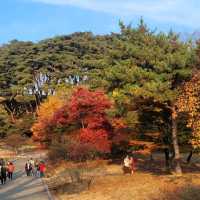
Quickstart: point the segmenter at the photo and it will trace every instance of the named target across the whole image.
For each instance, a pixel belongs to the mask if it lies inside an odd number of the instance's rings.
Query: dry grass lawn
[[[121,169],[120,165],[113,164],[109,165],[105,165],[105,162],[102,169],[106,170],[107,175],[104,175],[95,177],[93,181],[89,190],[85,190],[79,193],[71,194],[56,194],[59,200],[65,200],[200,200],[200,173],[196,172],[186,172],[183,176],[179,177],[172,175],[159,175],[159,173],[154,173],[140,170],[136,171],[134,175],[123,175]],[[61,170],[61,164],[59,170]]]
[[[64,194],[60,194],[59,198],[63,200],[183,200],[200,200],[200,179],[199,181],[200,176],[189,174],[185,176],[178,178],[171,176],[160,176],[160,177],[153,175],[142,173],[136,173],[132,176],[126,175],[127,176],[121,175],[115,176],[101,177],[97,178],[89,190],[82,192],[79,194],[74,194],[70,195]]]

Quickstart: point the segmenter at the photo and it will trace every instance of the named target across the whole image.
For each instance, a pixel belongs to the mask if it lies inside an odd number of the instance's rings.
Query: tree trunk
[[[153,162],[154,161],[153,154],[151,151],[150,156],[150,161]]]
[[[173,161],[175,157],[175,152],[173,148],[170,150],[170,156],[169,160],[170,162],[170,166],[172,166]]]
[[[193,150],[191,150],[187,158],[187,163],[189,164],[193,155]]]
[[[16,122],[14,114],[11,112],[10,112],[12,123],[15,123]]]
[[[164,149],[165,157],[165,165],[167,170],[169,170],[170,166],[170,160],[169,149],[167,148]]]
[[[16,121],[14,114],[14,110],[13,112],[9,107],[10,106],[7,106],[6,104],[4,105],[6,110],[9,112],[11,119],[12,123],[15,123]]]
[[[38,98],[37,93],[36,95],[35,93],[35,97],[36,109],[37,114],[39,110],[39,106],[38,103],[39,105]]]
[[[179,148],[178,140],[177,135],[177,114],[175,106],[173,106],[172,109],[172,139],[173,145],[175,156],[174,160],[175,162],[175,173],[178,174],[182,174],[182,170],[181,165],[180,163],[181,159]]]

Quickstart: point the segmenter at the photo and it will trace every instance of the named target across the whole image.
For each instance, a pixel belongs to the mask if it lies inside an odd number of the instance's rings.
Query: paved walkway
[[[26,160],[22,158],[21,158],[15,162],[14,163],[16,167],[16,170],[12,181],[7,181],[6,185],[0,185],[0,200],[49,200],[48,195],[42,182],[41,179],[33,177],[27,177],[24,172],[24,165]]]

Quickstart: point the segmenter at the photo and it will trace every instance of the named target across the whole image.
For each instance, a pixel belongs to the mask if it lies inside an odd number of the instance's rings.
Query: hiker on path
[[[44,174],[46,170],[46,167],[44,162],[40,162],[39,166],[40,176],[40,177],[44,177],[45,174]]]
[[[6,183],[6,179],[7,173],[6,175],[7,170],[5,165],[1,165],[0,168],[0,169],[1,183],[4,184]]]
[[[31,168],[30,175],[34,176],[35,174],[35,162],[32,157],[29,161],[31,165]]]
[[[36,158],[35,165],[35,175],[36,177],[40,177],[40,173],[39,164],[40,164],[38,160]]]
[[[30,161],[28,160],[25,165],[25,169],[27,176],[30,176],[32,169],[32,167]]]
[[[11,162],[9,162],[7,167],[8,177],[11,181],[13,177],[13,173],[15,169],[15,168],[14,164]]]

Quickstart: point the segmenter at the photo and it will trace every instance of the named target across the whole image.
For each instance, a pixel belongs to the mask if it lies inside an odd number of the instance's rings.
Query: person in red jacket
[[[15,169],[15,168],[14,164],[11,162],[9,162],[7,166],[8,177],[11,181],[13,177],[13,173]]]
[[[46,169],[45,163],[44,162],[40,162],[39,166],[40,176],[40,177],[44,177]]]

